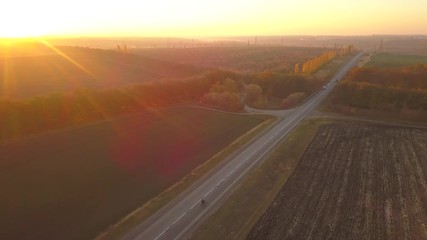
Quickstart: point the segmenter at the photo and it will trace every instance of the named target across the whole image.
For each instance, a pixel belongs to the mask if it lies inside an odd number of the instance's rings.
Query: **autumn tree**
[[[348,76],[345,81],[340,82],[333,91],[328,101],[330,107],[337,104],[359,109],[389,111],[394,112],[403,110],[407,112],[414,110],[427,111],[427,84],[425,80],[427,77],[427,66],[411,66],[391,69],[389,68],[370,68],[366,67],[354,69]]]
[[[298,63],[296,65],[295,63],[294,72],[295,74],[299,74],[300,72],[300,67]]]
[[[291,94],[290,94],[285,98],[282,100],[281,107],[285,109],[292,107],[300,103],[306,98],[306,94],[302,92],[296,92]]]
[[[304,63],[303,62],[301,73],[307,74],[311,74],[318,70],[319,69],[324,65],[331,60],[337,56],[335,55],[337,55],[335,51],[328,51],[319,56],[308,60]]]
[[[210,89],[209,92],[204,95],[201,101],[205,104],[223,109],[229,111],[237,111],[243,108],[240,97],[238,84],[235,80],[228,78],[222,83],[217,81]]]
[[[261,100],[262,96],[262,89],[259,85],[252,83],[251,83],[245,86],[245,102],[249,104],[253,104]]]

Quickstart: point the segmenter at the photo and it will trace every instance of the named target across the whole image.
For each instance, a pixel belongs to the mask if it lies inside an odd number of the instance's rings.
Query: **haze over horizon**
[[[119,2],[77,0],[73,1],[63,1],[43,0],[39,1],[18,0],[5,2],[0,19],[2,25],[0,29],[0,37],[21,37],[44,36],[67,37],[161,37],[165,36],[182,37],[255,35],[360,35],[383,34],[427,34],[425,9],[427,9],[427,2],[422,0],[405,1],[401,0],[378,0],[370,1],[366,0],[350,1],[328,0],[323,1],[307,0],[296,1],[262,0],[218,0],[214,1],[202,0],[188,0],[176,1],[170,0],[144,1],[123,0]]]

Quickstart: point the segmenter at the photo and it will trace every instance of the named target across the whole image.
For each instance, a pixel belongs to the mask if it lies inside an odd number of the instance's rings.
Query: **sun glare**
[[[38,1],[25,1],[18,0],[14,1],[5,1],[0,12],[0,38],[27,38],[36,37],[40,36],[45,33],[49,26],[49,22],[56,22],[61,20],[52,21],[48,14],[48,8],[46,7]]]
[[[2,22],[0,30],[0,38],[22,38],[37,37],[41,35],[42,33],[42,25],[37,24],[35,21],[31,21],[30,19],[22,18],[8,18],[4,16],[3,15],[0,19]]]
[[[24,38],[37,37],[41,35],[42,33],[40,27],[35,25],[36,24],[32,24],[30,20],[26,20],[26,21],[22,20],[22,21],[15,22],[12,24],[3,24],[0,29],[0,38]]]
[[[16,38],[46,36],[196,36],[223,35],[248,35],[259,34],[263,35],[286,34],[367,34],[388,32],[393,33],[407,33],[408,29],[415,33],[425,33],[425,23],[427,19],[424,10],[427,5],[424,0],[412,0],[412,4],[404,4],[397,1],[378,0],[373,2],[368,0],[361,0],[349,3],[337,0],[317,1],[313,0],[291,1],[267,0],[218,0],[214,1],[204,0],[168,0],[142,1],[124,0],[119,4],[113,1],[85,1],[81,0],[67,1],[41,0],[37,1],[17,0],[8,0],[0,11],[0,38]]]
[[[24,31],[21,29],[3,29],[1,30],[0,31],[0,38],[29,38],[41,36],[39,35],[41,34],[34,31]]]

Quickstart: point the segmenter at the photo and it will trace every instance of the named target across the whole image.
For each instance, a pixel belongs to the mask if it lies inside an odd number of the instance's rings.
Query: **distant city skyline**
[[[201,0],[184,0],[178,1],[168,0],[135,1],[131,0],[113,1],[85,1],[81,0],[67,1],[39,0],[41,1],[15,0],[4,3],[2,7],[0,37],[28,37],[32,36],[83,37],[124,37],[128,36],[141,37],[185,37],[263,35],[359,35],[382,34],[427,34],[427,15],[425,11],[427,7],[427,1],[423,0],[361,0],[355,1],[325,0],[321,1],[311,0],[217,0],[213,1]]]

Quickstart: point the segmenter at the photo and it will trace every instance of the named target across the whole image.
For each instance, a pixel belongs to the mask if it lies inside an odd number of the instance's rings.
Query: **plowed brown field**
[[[427,239],[427,131],[418,129],[389,127],[348,123],[344,124],[328,124],[321,127],[301,159],[299,164],[275,200],[248,235],[248,239]]]

